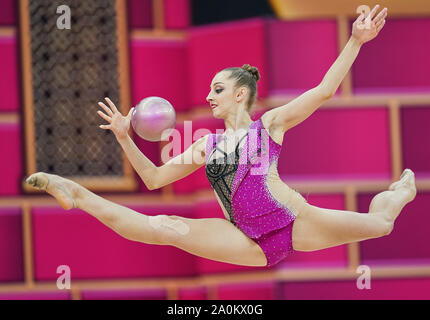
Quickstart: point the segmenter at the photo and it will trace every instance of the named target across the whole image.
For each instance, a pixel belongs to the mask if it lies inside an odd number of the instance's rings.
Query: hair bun
[[[260,78],[260,74],[257,68],[249,65],[250,64],[244,64],[241,68],[246,71],[250,73],[257,82]]]

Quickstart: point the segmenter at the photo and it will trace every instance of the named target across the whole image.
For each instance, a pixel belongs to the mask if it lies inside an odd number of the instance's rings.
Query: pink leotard
[[[277,263],[294,251],[292,244],[292,228],[297,213],[295,209],[276,199],[270,191],[267,182],[270,168],[272,164],[276,166],[280,154],[281,146],[272,139],[264,127],[261,118],[251,123],[247,132],[238,143],[234,152],[228,154],[216,146],[222,141],[224,136],[220,134],[213,134],[209,135],[206,147],[206,176],[223,204],[230,217],[230,221],[245,234],[259,245],[265,254],[267,261],[267,266],[271,266]],[[225,154],[223,163],[213,156],[215,149]],[[240,142],[244,139],[243,147],[239,148]]]

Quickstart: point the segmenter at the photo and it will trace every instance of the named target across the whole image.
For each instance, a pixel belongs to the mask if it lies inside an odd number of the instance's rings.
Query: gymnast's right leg
[[[191,219],[170,215],[147,216],[107,200],[93,193],[77,183],[59,176],[43,173],[38,173],[31,175],[26,182],[38,189],[44,190],[56,198],[62,207],[67,210],[74,208],[82,209],[125,238],[129,240],[158,245],[171,245],[195,255],[213,260],[240,265],[253,266],[265,266],[267,262],[263,251],[253,240],[249,238],[227,220],[214,218],[206,219]]]

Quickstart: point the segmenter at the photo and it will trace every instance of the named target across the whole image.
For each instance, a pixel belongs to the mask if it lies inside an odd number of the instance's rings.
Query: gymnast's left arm
[[[266,112],[265,117],[269,119],[270,126],[272,130],[282,130],[284,132],[305,120],[325,102],[333,96],[351,67],[357,56],[362,45],[376,37],[379,32],[385,24],[385,18],[387,14],[387,8],[385,8],[374,18],[379,5],[376,5],[366,17],[362,13],[353,24],[351,36],[345,47],[329,70],[328,71],[319,85],[309,90],[287,104],[283,106],[278,107]]]

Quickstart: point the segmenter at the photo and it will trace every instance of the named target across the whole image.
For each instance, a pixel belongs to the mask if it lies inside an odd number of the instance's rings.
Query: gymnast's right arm
[[[100,101],[99,106],[103,108],[106,114],[98,110],[98,114],[110,124],[99,126],[103,129],[109,129],[114,133],[117,140],[123,149],[127,157],[138,174],[149,190],[157,189],[183,178],[196,170],[205,164],[204,160],[207,135],[197,140],[183,153],[169,160],[163,165],[159,167],[153,163],[142,153],[128,134],[132,112],[132,108],[128,115],[124,117],[109,98],[106,98],[107,103],[109,104],[110,108]]]
[[[199,168],[204,165],[204,151],[206,144],[206,140],[207,136],[202,137],[196,141],[183,153],[171,159],[161,166],[156,166],[140,151],[131,138],[127,135],[124,139],[118,140],[129,160],[149,190],[157,189],[188,176]]]

